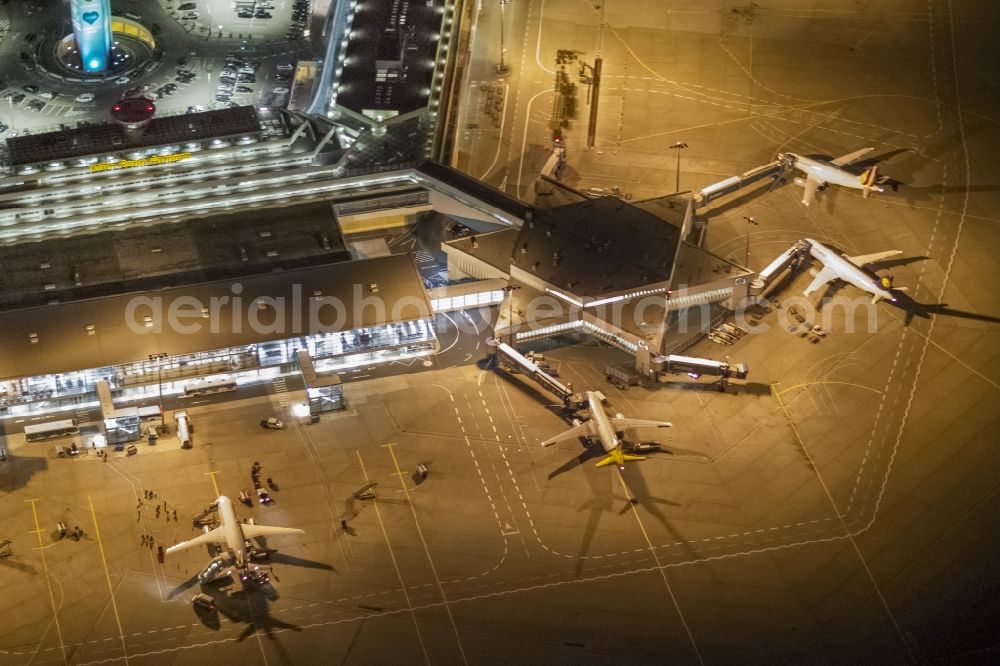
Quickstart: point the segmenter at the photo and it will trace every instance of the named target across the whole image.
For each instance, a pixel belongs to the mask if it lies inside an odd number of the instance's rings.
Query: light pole
[[[688,147],[687,143],[677,142],[669,147],[676,151],[676,178],[675,193],[680,191],[680,151]]]
[[[500,59],[499,64],[497,67],[497,74],[504,75],[509,71],[504,59],[505,50],[504,35],[504,8],[508,0],[500,0],[499,4],[500,8]]]
[[[745,221],[747,222],[746,233],[746,242],[745,267],[749,268],[750,244],[751,225],[759,225],[752,216],[744,216]]]
[[[149,360],[157,360],[158,388],[158,401],[161,419],[161,424],[165,423],[163,411],[162,377],[162,360],[168,356],[168,354],[164,352],[154,353],[149,355]]]
[[[521,286],[517,286],[509,284],[501,290],[507,294],[508,302],[508,326],[510,333],[510,343],[513,347],[515,340],[514,336],[513,317],[513,291],[521,289]]]

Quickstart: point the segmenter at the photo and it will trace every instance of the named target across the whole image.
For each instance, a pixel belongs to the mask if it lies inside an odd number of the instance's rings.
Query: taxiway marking
[[[408,591],[396,559],[379,509],[378,502],[372,502],[379,525],[384,537],[390,558],[397,575],[408,608],[410,612],[421,649],[427,664],[431,664],[419,627]],[[370,478],[365,467],[360,451],[356,449],[356,452],[363,475],[366,482],[370,481]]]
[[[105,553],[100,533],[100,530],[91,496],[88,494],[88,502],[94,526],[95,536],[98,546],[109,590],[113,613],[115,617],[120,639],[125,664],[129,664],[129,658],[125,643],[125,639],[114,593],[114,589],[111,581]]]
[[[215,476],[219,471],[211,471],[203,474],[210,475],[216,498],[218,498],[221,494],[219,490]]]
[[[414,504],[402,476],[402,473],[393,449],[395,444],[381,445],[388,450],[399,476],[414,522],[420,540],[436,583],[454,632],[463,663],[469,665],[461,640],[448,600],[425,539],[420,527]]]
[[[50,577],[45,556],[45,548],[42,541],[42,529],[39,524],[36,507],[36,502],[39,500],[33,499],[23,501],[31,503],[32,513],[36,528],[36,535],[37,535],[45,579],[47,584],[50,602],[53,613],[53,618],[56,629],[64,664],[68,663],[66,652],[58,616],[58,611],[54,599]]]

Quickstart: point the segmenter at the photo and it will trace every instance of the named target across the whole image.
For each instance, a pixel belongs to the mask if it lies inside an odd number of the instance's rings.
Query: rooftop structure
[[[303,336],[380,326],[387,323],[424,320],[432,315],[419,273],[410,255],[394,255],[367,260],[253,276],[236,281],[227,280],[16,310],[0,312],[0,380],[97,368],[146,359],[163,352],[176,356]],[[170,308],[179,307],[181,326],[169,325]]]
[[[5,287],[0,297],[0,311],[202,282],[350,260],[331,203],[321,201],[216,214],[177,222],[43,240],[6,247],[0,262],[0,281]]]
[[[337,105],[353,113],[379,122],[425,109],[430,99],[438,41],[443,19],[443,0],[371,0],[358,4],[351,25],[351,38],[344,53],[343,69],[339,77],[336,98]]]
[[[609,295],[643,288],[669,280],[680,237],[680,227],[617,198],[603,197],[537,212],[521,229],[513,252],[513,263],[520,269],[585,301]]]
[[[249,106],[154,118],[150,121],[141,135],[128,134],[122,125],[108,124],[7,138],[11,164],[15,167],[46,164],[52,161],[119,153],[130,149],[173,145],[212,139],[249,135],[256,136],[262,132],[255,107]]]

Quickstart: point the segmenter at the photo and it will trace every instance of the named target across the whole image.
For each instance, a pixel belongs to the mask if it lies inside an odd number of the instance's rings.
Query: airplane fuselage
[[[605,451],[609,453],[617,449],[621,446],[621,442],[617,436],[614,428],[611,424],[600,400],[596,393],[592,392],[587,392],[589,410],[591,414],[591,418],[595,421],[599,439]]]
[[[223,495],[218,498],[218,510],[228,549],[232,552],[237,567],[241,569],[245,568],[248,558],[244,535],[237,518],[232,504],[228,497]]]
[[[795,167],[805,174],[805,176],[824,184],[833,184],[854,189],[864,189],[864,178],[844,169],[823,160],[803,156],[793,153],[788,153],[794,160]]]
[[[894,294],[877,284],[879,280],[832,249],[812,239],[807,238],[806,241],[809,245],[811,256],[823,263],[824,267],[833,271],[839,279],[875,296],[891,301],[895,300]],[[806,295],[812,292],[807,291]]]

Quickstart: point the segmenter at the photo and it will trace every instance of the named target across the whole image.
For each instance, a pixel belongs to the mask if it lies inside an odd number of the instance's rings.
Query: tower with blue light
[[[89,73],[99,73],[107,70],[112,38],[110,0],[70,0],[73,31],[83,70]]]

